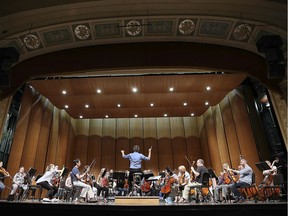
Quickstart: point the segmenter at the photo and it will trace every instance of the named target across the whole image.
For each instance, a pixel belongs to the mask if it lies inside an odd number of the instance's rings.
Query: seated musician
[[[37,185],[41,185],[42,187],[43,188],[47,190],[47,192],[46,197],[42,200],[46,202],[51,202],[55,194],[57,193],[58,189],[57,187],[52,185],[52,180],[53,178],[56,174],[61,172],[61,170],[58,170],[58,166],[56,166],[53,164],[49,164],[46,168],[46,170],[42,177],[39,178],[36,182]],[[57,201],[55,198],[53,201]]]
[[[252,177],[253,171],[251,167],[248,164],[246,159],[242,158],[240,161],[240,165],[242,165],[238,167],[238,170],[234,170],[229,168],[226,170],[239,174],[239,178],[238,181],[231,186],[231,190],[233,193],[235,197],[234,203],[238,203],[237,202],[241,203],[245,201],[245,199],[241,194],[239,190],[240,187],[243,186],[247,186],[252,184]]]
[[[160,191],[163,197],[163,201],[164,199],[166,203],[171,204],[174,199],[175,199],[175,195],[172,191],[172,188],[176,182],[176,178],[178,178],[174,174],[169,167],[166,167],[165,172],[165,176],[164,183],[161,187]]]
[[[10,176],[9,172],[7,172],[3,166],[3,161],[0,161],[0,192],[5,189],[5,186],[3,182],[3,179]]]
[[[98,182],[97,192],[98,202],[100,201],[100,196],[102,191],[103,202],[107,203],[108,202],[107,197],[108,199],[109,185],[109,179],[110,173],[104,169],[103,170],[105,171],[103,171],[101,176]]]
[[[177,182],[175,190],[176,194],[174,202],[178,202],[182,196],[182,193],[185,186],[189,183],[190,179],[190,175],[187,170],[186,172],[186,167],[184,165],[180,165],[178,168]]]
[[[24,166],[20,167],[18,172],[14,175],[12,185],[12,187],[7,199],[7,201],[13,201],[15,198],[15,196],[18,189],[19,191],[18,199],[23,194],[24,190],[27,190],[29,185],[25,184],[25,179],[26,175],[24,167],[22,167]]]
[[[152,192],[152,190],[153,182],[151,181],[147,181],[147,178],[145,176],[148,176],[146,175],[152,172],[149,170],[144,170],[143,172],[144,174],[144,178],[142,178],[141,182],[140,186],[141,184],[141,189],[143,197],[144,196],[150,196]]]
[[[179,202],[189,202],[188,197],[189,199],[189,195],[191,188],[195,187],[196,188],[202,185],[202,183],[203,173],[208,172],[208,170],[204,165],[204,160],[202,159],[198,159],[196,164],[197,166],[196,171],[192,165],[191,170],[193,174],[196,177],[194,181],[193,182],[189,181],[185,186],[182,193],[182,197],[180,198]],[[197,197],[197,190],[195,190],[195,194],[194,194],[196,198],[196,202],[198,202]]]
[[[80,159],[75,159],[74,162],[75,165],[72,170],[70,176],[71,174],[71,178],[73,186],[78,186],[82,188],[79,202],[96,202],[95,197],[94,199],[94,194],[90,185],[83,182],[81,180],[90,170],[91,169],[86,169],[84,173],[81,174],[79,170],[80,165],[81,167],[81,163]]]
[[[217,184],[214,189],[214,201],[217,202],[222,202],[222,201],[226,202],[229,188],[236,182],[236,179],[233,172],[229,171],[228,172],[229,167],[228,163],[224,163],[222,166],[224,171],[220,172],[220,177],[219,175]],[[222,199],[220,197],[220,191],[222,195]]]

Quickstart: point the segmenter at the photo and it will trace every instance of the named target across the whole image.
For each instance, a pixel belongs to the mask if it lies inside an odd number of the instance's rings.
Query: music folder
[[[162,177],[160,176],[153,176],[149,177],[146,181],[156,181],[160,179]]]
[[[261,171],[267,170],[271,169],[265,161],[261,162],[255,163],[256,167]]]

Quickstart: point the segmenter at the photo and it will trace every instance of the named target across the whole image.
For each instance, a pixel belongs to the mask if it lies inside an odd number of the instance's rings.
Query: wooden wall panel
[[[143,164],[143,168],[147,170],[151,170],[154,174],[154,175],[158,175],[159,171],[158,160],[159,160],[158,153],[158,148],[157,133],[157,129],[156,118],[144,118],[143,121],[143,133],[144,141],[143,139],[144,148],[144,152],[148,152],[148,150],[151,146],[152,147],[151,158],[149,162],[144,162]]]
[[[202,158],[201,147],[200,142],[198,129],[197,124],[197,118],[195,117],[185,117],[183,118],[184,124],[185,135],[186,141],[187,157],[190,162],[197,161],[197,159]],[[187,165],[188,167],[188,162]]]
[[[142,118],[130,118],[129,133],[129,151],[132,152],[133,152],[133,148],[136,144],[137,145],[140,147],[140,152],[144,154],[145,155],[147,155],[146,152],[143,151],[143,127]]]
[[[90,122],[88,146],[87,151],[88,149],[87,156],[87,162],[91,164],[94,159],[95,159],[95,163],[93,167],[91,167],[91,173],[93,173],[96,177],[98,174],[100,169],[101,147],[102,127],[102,123],[104,122],[100,119],[91,119]]]
[[[115,157],[116,153],[115,150],[116,142],[115,144],[116,132],[116,119],[104,119],[103,122],[103,133],[101,147],[101,167],[105,167],[110,170],[111,169],[115,169]]]
[[[56,155],[57,151],[59,134],[59,127],[60,115],[60,111],[58,108],[54,107],[53,113],[53,117],[50,131],[50,135],[48,149],[46,161],[46,165],[50,164],[51,163],[55,163],[56,159]]]
[[[82,168],[90,162],[88,161],[87,160],[87,151],[88,143],[89,125],[89,120],[85,119],[78,119],[80,120],[76,120],[76,125],[77,135],[75,136],[74,151],[74,158],[78,158],[80,159],[82,164]]]
[[[127,154],[129,153],[129,122],[130,122],[128,118],[119,118],[121,119],[117,119],[117,123],[116,138],[117,136],[116,143],[116,150],[115,148],[116,154],[116,159],[115,157],[116,163],[115,170],[118,171],[122,171],[129,170],[129,160],[122,158],[121,150],[124,150],[124,153]]]
[[[60,115],[60,119],[59,126],[60,124],[59,131],[59,139],[57,149],[55,165],[56,163],[59,167],[60,170],[66,163],[67,151],[69,139],[70,121],[71,117],[69,116],[65,110],[61,110]]]
[[[220,104],[223,121],[224,128],[227,142],[227,149],[229,153],[230,158],[229,165],[234,168],[237,169],[237,168],[239,164],[239,158],[240,152],[238,139],[236,131],[235,123],[234,122],[233,115],[230,104],[230,100],[228,96],[226,96],[221,102]]]
[[[74,150],[75,134],[75,129],[76,127],[72,126],[76,124],[76,120],[74,119],[70,119],[69,134],[69,143],[67,147],[66,162],[65,164],[69,171],[71,171],[74,165],[73,160],[75,159],[74,156]]]
[[[38,141],[39,136],[42,122],[43,110],[42,105],[41,96],[37,95],[34,95],[33,100],[33,104],[30,113],[29,123],[28,121],[29,130],[27,130],[25,139],[24,143],[24,147],[21,159],[21,164],[25,167],[32,167],[34,164],[36,153]]]
[[[38,141],[36,152],[36,155],[34,163],[34,168],[37,169],[37,173],[43,173],[46,167],[46,156],[48,148],[50,130],[52,122],[53,111],[54,107],[53,106],[48,100],[43,98],[43,108],[42,125],[41,123],[40,135]]]
[[[172,153],[173,161],[173,169],[177,169],[180,165],[184,165],[187,167],[188,167],[188,163],[185,157],[187,154],[186,144],[185,133],[184,127],[183,118],[176,117],[172,117],[171,119],[170,117],[171,139],[172,137],[171,144],[172,142],[172,147],[173,155]]]
[[[173,152],[171,140],[171,136],[170,123],[169,118],[157,118],[157,125],[158,145],[158,151],[159,163],[159,167],[160,171],[165,169],[168,165],[172,170],[173,168],[173,156],[172,158]]]
[[[220,105],[216,105],[218,106],[215,106],[214,114],[215,120],[214,119],[216,132],[218,146],[220,159],[220,164],[223,165],[223,163],[229,163],[230,165],[230,157],[229,152],[227,146],[226,136],[225,132],[224,127],[221,110]],[[214,170],[218,172],[222,171],[222,165],[220,169],[221,170]]]
[[[253,135],[251,127],[249,120],[248,114],[246,110],[246,106],[243,97],[238,94],[235,94],[233,98],[231,98],[231,105],[237,133],[239,143],[241,155],[248,160],[249,165],[250,165],[255,173],[256,177],[256,181],[258,185],[262,180],[263,176],[262,174],[255,165],[256,162],[259,162],[259,159],[257,150],[256,145],[254,141]]]
[[[21,105],[17,122],[16,130],[14,136],[13,141],[10,152],[9,159],[8,163],[6,167],[7,171],[12,175],[14,175],[19,169],[23,150],[24,146],[24,141],[25,139],[29,121],[31,107],[33,100],[33,95],[30,88],[26,85],[24,92]],[[3,197],[7,198],[8,194],[10,191],[6,188],[1,192],[1,196],[3,199]],[[5,184],[10,185],[12,185],[12,180],[8,177],[6,181],[5,179]],[[27,170],[27,167],[24,168]],[[5,163],[4,166],[5,168]]]
[[[203,115],[199,117],[197,117],[197,122],[199,134],[200,143],[201,145],[201,149],[202,159],[203,159],[206,166],[210,166],[210,155],[209,151],[207,138],[206,133],[208,133],[205,128]]]

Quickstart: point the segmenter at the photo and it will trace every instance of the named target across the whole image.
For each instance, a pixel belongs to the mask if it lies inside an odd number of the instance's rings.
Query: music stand
[[[114,171],[113,174],[113,178],[112,176],[113,179],[117,179],[117,186],[119,184],[120,180],[123,182],[125,181],[125,172],[120,172]]]
[[[259,162],[255,163],[256,167],[262,172],[265,170],[267,170],[271,169],[265,161],[261,162]]]
[[[160,176],[163,178],[165,178],[165,172],[160,172],[159,175]]]
[[[66,175],[68,171],[68,168],[64,167],[60,174],[61,177],[67,176]]]
[[[154,176],[154,174],[152,173],[147,173],[143,175],[145,176],[144,177],[147,182],[148,178]]]

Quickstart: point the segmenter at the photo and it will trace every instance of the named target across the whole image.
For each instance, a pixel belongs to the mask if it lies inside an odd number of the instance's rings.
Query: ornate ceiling
[[[83,47],[141,43],[146,42],[168,42],[215,45],[244,50],[263,58],[263,53],[259,53],[255,43],[264,35],[280,35],[284,44],[282,48],[286,59],[287,47],[287,2],[282,0],[267,1],[263,0],[238,1],[214,0],[132,0],[123,1],[113,0],[91,1],[64,0],[36,1],[29,0],[19,1],[8,1],[2,4],[3,10],[0,11],[0,47],[15,47],[20,53],[19,66],[33,60],[35,65],[29,67],[39,67],[39,75],[42,69],[36,63],[38,58],[61,51],[69,52]],[[106,75],[104,68],[90,68],[89,74]],[[120,58],[114,55],[125,56],[125,52],[119,53],[115,50],[109,54],[111,59]],[[283,80],[270,80],[265,78],[264,82],[268,87],[270,82],[276,85]],[[36,77],[35,73],[27,75],[22,79],[22,83]],[[185,71],[193,70],[203,72],[203,68],[184,67]],[[17,86],[20,81],[18,76],[22,76],[18,71],[13,74],[12,79],[18,79]],[[254,78],[261,80],[266,74],[260,71]],[[10,89],[1,88],[0,93],[2,98],[1,92],[10,91]],[[136,67],[129,74],[137,74]],[[58,75],[67,71],[56,70]],[[78,70],[78,75],[88,71]],[[147,73],[153,73],[152,67]],[[24,73],[29,73],[26,66]],[[165,74],[165,69],[160,72]],[[79,60],[82,58],[79,52]],[[183,53],[184,58],[187,53]],[[64,66],[59,65],[59,69]],[[210,71],[214,69],[208,67]],[[116,70],[112,73],[117,74]]]

